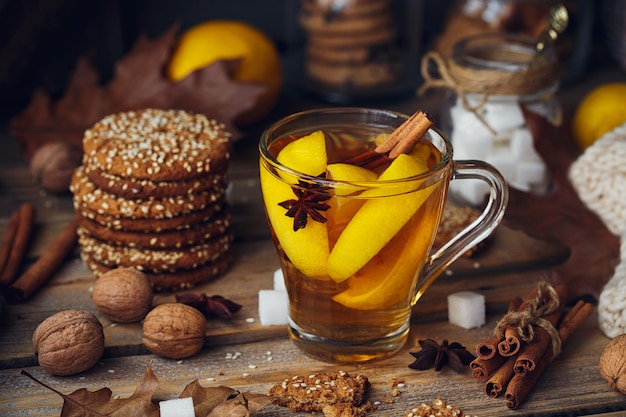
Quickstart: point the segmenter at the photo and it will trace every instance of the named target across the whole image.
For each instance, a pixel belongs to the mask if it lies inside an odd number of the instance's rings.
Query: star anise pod
[[[287,210],[286,216],[294,218],[293,228],[294,232],[305,227],[307,223],[307,218],[310,216],[312,220],[322,223],[326,223],[327,219],[319,212],[328,210],[330,205],[323,203],[332,197],[327,191],[328,187],[320,184],[298,180],[298,187],[291,187],[297,199],[289,199],[278,204]],[[325,178],[326,174],[322,173],[318,178]]]
[[[204,293],[200,294],[192,293],[176,294],[176,301],[193,307],[200,311],[207,319],[212,318],[217,318],[230,319],[232,315],[239,311],[242,307],[241,305],[222,296],[218,295],[209,296]]]
[[[450,343],[445,339],[439,345],[434,339],[418,340],[422,350],[418,352],[411,352],[409,353],[417,359],[413,363],[409,365],[409,368],[417,370],[424,370],[432,368],[436,371],[440,370],[446,365],[448,365],[457,372],[463,372],[468,365],[475,359],[474,355],[467,351],[465,347],[457,342]]]

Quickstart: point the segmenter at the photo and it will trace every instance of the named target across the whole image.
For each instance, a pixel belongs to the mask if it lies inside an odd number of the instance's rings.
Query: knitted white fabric
[[[611,232],[621,236],[626,229],[626,123],[604,135],[585,150],[583,154],[570,166],[569,177],[581,200],[603,220]]]
[[[620,262],[617,266],[613,276],[605,286],[600,295],[598,301],[598,320],[600,328],[608,337],[613,338],[621,334],[626,333],[626,233],[621,238]]]
[[[584,152],[572,165],[569,172],[569,178],[582,201],[601,218],[609,230],[616,235],[621,236],[620,247],[620,259],[613,276],[602,290],[598,302],[598,320],[600,328],[607,336],[612,338],[626,332],[626,123],[607,133],[587,148]]]

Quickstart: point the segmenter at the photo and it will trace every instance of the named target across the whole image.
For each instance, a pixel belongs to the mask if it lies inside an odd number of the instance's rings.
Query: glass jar
[[[432,60],[436,65],[440,79],[425,74],[426,81],[421,90],[433,87],[445,87],[450,90],[441,115],[441,129],[450,137],[454,147],[454,159],[473,159],[482,160],[492,164],[502,173],[509,185],[523,191],[538,193],[546,193],[550,184],[549,174],[544,162],[535,149],[532,135],[526,123],[523,108],[539,114],[555,125],[561,124],[561,110],[555,95],[559,84],[556,54],[550,44],[540,57],[535,57],[535,42],[532,38],[521,35],[492,33],[472,36],[460,40],[454,47],[452,55],[447,61],[435,53],[429,53],[424,58],[426,65]],[[451,194],[465,203],[480,206],[488,192],[478,181],[468,180],[451,186]]]

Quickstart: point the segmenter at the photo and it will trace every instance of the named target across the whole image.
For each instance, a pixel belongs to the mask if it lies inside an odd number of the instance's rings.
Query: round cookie
[[[191,180],[169,181],[154,181],[143,179],[143,180],[113,175],[93,166],[88,165],[84,167],[84,175],[97,187],[109,193],[125,198],[135,199],[160,198],[174,197],[189,194],[193,194],[209,190],[215,187],[220,188],[225,188],[228,184],[227,173],[213,173],[195,178]]]
[[[389,6],[392,0],[351,0],[343,1],[341,5],[337,6],[337,3],[333,0],[304,0],[301,5],[302,9],[305,13],[320,13],[325,14],[327,18],[331,18],[338,14],[349,16],[354,16],[369,15],[373,13],[379,13],[384,12]]]
[[[141,199],[127,199],[107,192],[95,186],[84,173],[84,168],[81,166],[76,169],[71,180],[70,189],[73,193],[73,199],[75,210],[84,209],[104,215],[134,219],[141,218],[156,219],[171,218],[202,209],[221,199],[225,194],[225,187],[215,187],[210,190],[200,192],[196,194],[187,194],[173,197]]]
[[[160,232],[172,230],[179,230],[187,228],[193,224],[207,221],[216,213],[223,209],[227,209],[228,204],[222,199],[210,205],[205,208],[182,215],[169,218],[155,219],[148,218],[134,219],[113,216],[105,214],[101,214],[84,208],[79,208],[76,210],[79,221],[83,218],[91,220],[98,223],[103,226],[113,230],[119,230],[141,232]]]
[[[230,228],[230,212],[224,209],[207,220],[199,223],[195,223],[184,229],[158,232],[129,231],[121,230],[113,230],[103,226],[96,222],[82,217],[79,222],[79,228],[83,229],[82,233],[86,233],[101,241],[110,242],[114,242],[119,245],[151,249],[180,248],[194,245],[208,240],[224,233]]]
[[[228,164],[231,144],[230,135],[219,122],[207,119],[204,115],[178,110],[144,109],[113,114],[105,117],[86,130],[83,138],[84,158],[83,164],[92,165],[104,171],[117,176],[156,181],[168,181],[189,180],[205,175],[210,172],[224,172]]]
[[[78,240],[81,247],[81,253],[87,253],[95,261],[101,264],[112,267],[133,267],[143,272],[173,272],[183,269],[192,269],[215,260],[223,253],[229,250],[233,239],[232,234],[227,233],[196,245],[180,249],[151,249],[123,246],[119,246],[113,243],[99,240],[85,233],[84,229],[78,228]]]
[[[174,272],[150,273],[146,273],[155,291],[174,291],[192,288],[200,284],[216,278],[223,274],[228,270],[233,258],[232,249],[224,253],[218,258],[211,262],[194,269],[188,270],[182,270]],[[114,268],[99,263],[92,259],[88,253],[81,253],[81,258],[88,268],[94,275],[99,276]]]

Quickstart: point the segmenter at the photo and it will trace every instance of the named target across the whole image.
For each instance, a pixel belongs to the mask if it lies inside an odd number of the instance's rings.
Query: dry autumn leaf
[[[566,122],[559,127],[552,126],[545,118],[526,110],[525,116],[534,139],[535,147],[551,172],[553,183],[553,189],[545,195],[539,195],[510,188],[509,202],[504,220],[509,227],[522,230],[530,236],[563,245],[570,250],[570,255],[564,263],[554,268],[549,279],[553,285],[562,283],[570,285],[570,301],[585,296],[592,296],[597,299],[603,287],[612,277],[619,258],[620,239],[610,232],[599,217],[582,202],[568,177],[568,169],[580,154]]]
[[[143,37],[139,39],[130,52],[116,64],[113,79],[105,86],[100,85],[100,77],[84,58],[79,61],[70,79],[64,95],[55,102],[45,91],[36,91],[30,104],[19,114],[12,119],[10,126],[12,134],[20,143],[27,160],[31,159],[36,149],[46,142],[63,142],[81,149],[83,131],[108,114],[142,108],[177,108],[203,114],[224,124],[234,137],[239,136],[234,124],[236,117],[250,109],[268,87],[262,84],[236,82],[231,77],[239,61],[218,61],[193,73],[178,83],[170,81],[163,73],[176,40],[177,27],[173,27],[160,37],[153,40]]]
[[[85,388],[79,389],[68,395],[62,393],[48,385],[43,383],[27,372],[22,369],[21,373],[62,397],[64,402],[60,417],[101,417],[105,416],[114,417],[160,417],[159,407],[151,401],[159,385],[158,381],[149,363],[144,377],[139,383],[132,395],[128,398],[112,399],[112,393],[110,389],[105,387],[96,391],[90,391]],[[179,398],[191,397],[193,399],[195,415],[199,417],[247,417],[268,403],[268,399],[266,395],[247,392],[241,393],[231,388],[225,386],[213,387],[202,387],[197,379],[184,388]]]

